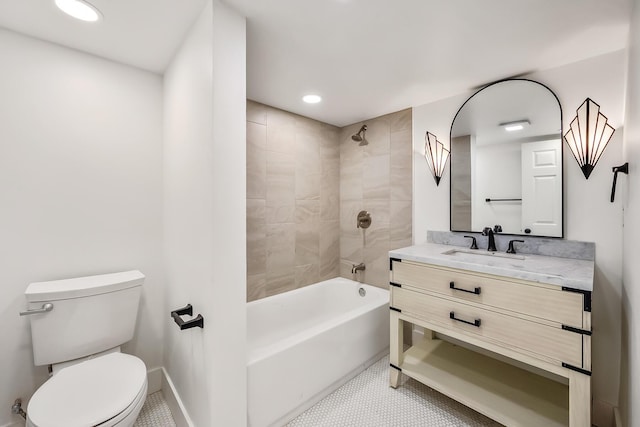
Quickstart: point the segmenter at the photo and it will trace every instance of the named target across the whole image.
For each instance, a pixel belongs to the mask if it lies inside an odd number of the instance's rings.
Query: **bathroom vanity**
[[[574,259],[537,255],[508,254],[433,243],[390,251],[390,365],[390,385],[398,388],[403,373],[505,425],[582,427],[591,425],[591,304],[594,264],[592,259]],[[406,349],[403,335],[405,321],[425,328],[425,337]]]

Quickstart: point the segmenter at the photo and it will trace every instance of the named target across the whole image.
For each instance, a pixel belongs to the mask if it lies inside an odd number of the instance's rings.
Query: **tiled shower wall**
[[[348,126],[342,129],[251,101],[247,101],[247,300],[251,301],[338,276],[353,278],[383,288],[388,288],[388,250],[411,245],[412,233],[412,176],[411,109],[405,110]],[[356,229],[356,215],[361,210],[370,211],[373,221],[368,230]],[[365,122],[368,127],[366,138],[368,145],[361,146],[350,138]],[[351,265],[365,261],[366,271],[355,276],[351,275]]]
[[[407,109],[342,128],[340,135],[340,276],[348,278],[354,278],[351,272],[352,265],[365,262],[366,270],[357,274],[356,280],[388,289],[389,277],[388,251],[412,244],[412,109]],[[372,225],[366,230],[356,228],[356,217],[360,210],[366,210],[372,215]],[[350,137],[359,130],[363,123],[367,125],[366,137],[367,145],[361,145]]]
[[[251,101],[247,101],[247,300],[251,301],[297,288],[339,275],[339,190],[340,164],[339,131],[336,127]]]

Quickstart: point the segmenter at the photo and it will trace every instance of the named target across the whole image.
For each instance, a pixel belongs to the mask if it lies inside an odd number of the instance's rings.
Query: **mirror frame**
[[[521,81],[534,83],[541,86],[547,90],[553,95],[557,102],[560,114],[560,140],[561,148],[560,152],[561,156],[562,174],[562,180],[561,184],[562,198],[561,215],[562,221],[561,232],[561,236],[553,236],[535,235],[523,233],[522,234],[512,233],[496,233],[509,236],[521,236],[558,239],[564,239],[565,235],[565,217],[564,206],[565,202],[564,195],[565,178],[564,163],[564,145],[562,137],[564,131],[562,106],[558,97],[554,91],[546,85],[535,80],[524,78],[506,78],[488,84],[479,89],[468,98],[458,109],[451,123],[449,138],[449,147],[452,154],[452,131],[457,117],[466,104],[477,95],[486,89],[498,84],[511,81]],[[482,231],[462,230],[454,230],[452,226],[453,213],[452,206],[453,199],[452,198],[453,181],[452,162],[449,158],[449,174],[450,180],[449,191],[450,217],[449,219],[451,232],[479,233]]]

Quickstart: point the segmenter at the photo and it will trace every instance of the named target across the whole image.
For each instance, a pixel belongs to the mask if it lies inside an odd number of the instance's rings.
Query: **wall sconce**
[[[429,167],[434,177],[437,187],[444,173],[446,164],[450,154],[450,151],[446,149],[441,142],[437,141],[437,137],[429,132],[427,132],[425,136],[425,157]]]
[[[581,169],[586,179],[588,179],[595,166],[602,154],[614,132],[614,128],[607,123],[608,119],[603,114],[599,112],[600,106],[588,97],[577,110],[577,115],[570,124],[570,128],[564,136],[564,138]]]

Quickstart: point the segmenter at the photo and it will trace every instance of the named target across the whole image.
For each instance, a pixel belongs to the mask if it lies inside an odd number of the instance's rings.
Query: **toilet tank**
[[[29,310],[41,308],[45,303],[53,303],[53,309],[48,312],[30,315],[32,341],[35,365],[53,364],[83,357],[116,347],[128,341],[133,337],[136,321],[140,296],[145,276],[140,271],[131,271],[30,284],[25,292]]]

